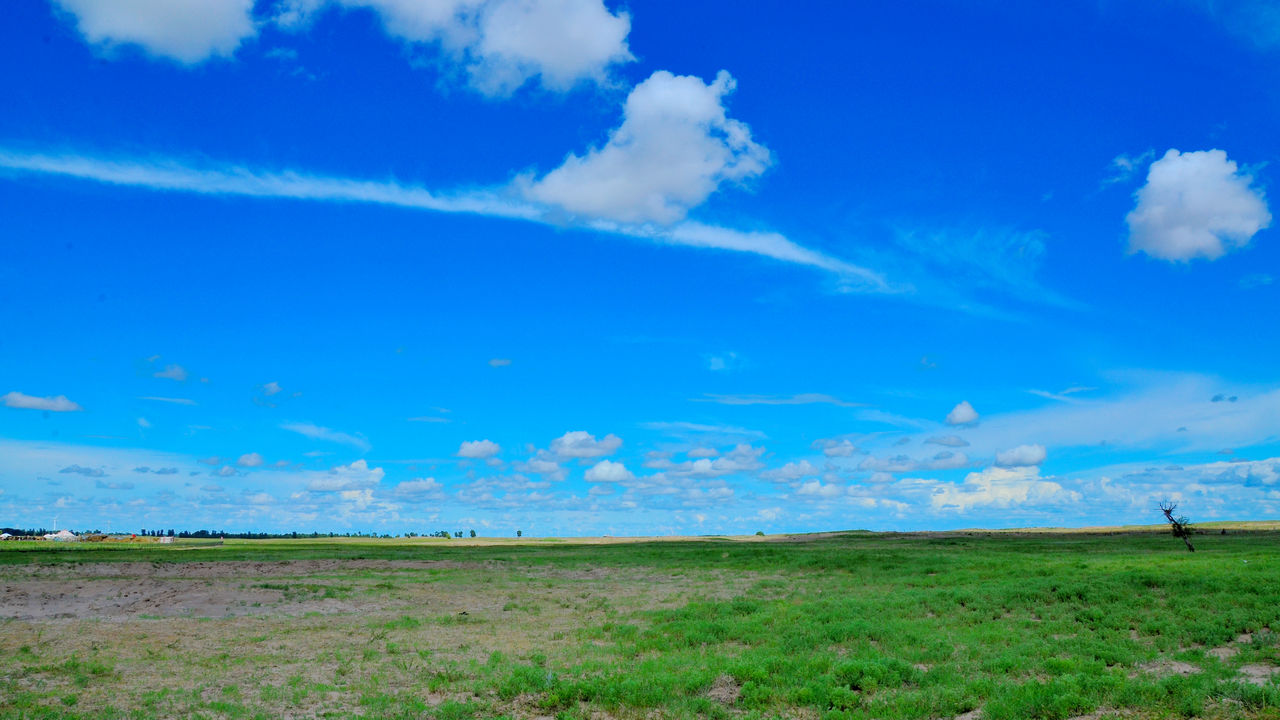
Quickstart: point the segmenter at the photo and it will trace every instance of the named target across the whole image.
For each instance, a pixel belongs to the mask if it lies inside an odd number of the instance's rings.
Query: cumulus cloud
[[[718,456],[719,453],[716,449],[707,447],[698,447],[690,450],[685,454],[691,458],[710,458]]]
[[[82,411],[83,409],[80,405],[70,400],[64,395],[39,397],[27,395],[16,391],[11,391],[0,397],[0,402],[8,408],[38,410],[52,412],[69,412]]]
[[[923,441],[927,444],[933,444],[948,447],[956,448],[969,446],[970,443],[957,435],[947,435],[943,436],[934,436]]]
[[[365,460],[361,459],[353,462],[348,465],[339,465],[330,469],[327,474],[314,477],[307,483],[307,490],[313,492],[342,492],[363,491],[378,485],[385,475],[383,468],[370,468]]]
[[[473,459],[483,459],[495,456],[502,450],[498,444],[486,439],[475,441],[463,441],[456,453],[457,457]]]
[[[586,431],[570,431],[552,441],[550,449],[553,454],[561,458],[570,458],[585,459],[599,457],[612,454],[622,445],[622,441],[618,436],[610,434],[599,440]]]
[[[586,431],[570,431],[552,441],[550,449],[553,454],[560,458],[588,459],[612,454],[622,445],[622,441],[618,436],[610,434],[599,440]]]
[[[99,489],[116,490],[130,490],[135,487],[133,483],[129,482],[109,482],[101,480],[97,480],[95,483],[95,487]]]
[[[286,423],[280,426],[284,430],[296,433],[312,439],[348,445],[367,452],[370,448],[370,443],[362,436],[354,435],[309,423]]]
[[[271,381],[261,386],[261,392],[267,396],[272,396],[281,392],[283,388],[275,381]]]
[[[763,447],[755,447],[746,443],[740,443],[731,450],[714,459],[704,458],[679,463],[661,462],[660,465],[666,475],[675,478],[699,478],[703,479],[716,478],[733,474],[757,471],[764,466],[760,460],[765,451]]]
[[[627,469],[623,463],[606,460],[602,460],[587,470],[584,477],[587,482],[623,482],[633,479],[634,475]]]
[[[404,499],[413,501],[434,500],[442,499],[444,495],[443,485],[433,478],[416,478],[412,480],[402,482],[395,486],[393,491],[395,495]]]
[[[137,473],[150,473],[160,475],[173,475],[179,472],[177,468],[173,467],[165,467],[153,469],[148,466],[141,466],[133,468],[133,471]]]
[[[964,512],[974,508],[987,507],[1008,508],[1022,506],[1041,506],[1081,501],[1080,492],[1064,489],[1059,483],[1039,478],[1039,469],[1035,467],[1011,468],[990,467],[978,472],[969,472],[962,484],[938,483],[929,500],[934,509]]]
[[[1261,190],[1251,187],[1253,177],[1238,170],[1237,164],[1229,159],[1224,151],[1213,150],[1182,153],[1171,148],[1162,158],[1150,165],[1146,185],[1135,193],[1136,205],[1126,218],[1129,228],[1129,252],[1143,252],[1162,260],[1185,262],[1198,258],[1214,260],[1235,249],[1245,247],[1257,232],[1268,227],[1272,218]]]
[[[264,462],[263,457],[258,453],[254,452],[241,455],[238,459],[236,464],[241,467],[249,468],[261,466]]]
[[[971,404],[967,401],[962,401],[951,410],[947,415],[945,419],[946,423],[950,425],[957,426],[968,425],[976,423],[979,419],[979,415]]]
[[[813,442],[810,446],[816,450],[821,450],[826,457],[850,457],[861,450],[848,439],[820,439]]]
[[[1035,444],[1022,445],[997,453],[996,464],[1002,467],[1015,467],[1038,466],[1046,460],[1046,450],[1043,445]]]
[[[514,468],[517,472],[521,472],[538,474],[549,480],[562,481],[567,477],[567,471],[560,465],[560,459],[554,453],[544,450],[539,450],[531,457],[525,461],[515,463]]]
[[[78,30],[87,42],[101,49],[109,51],[121,45],[136,45],[151,55],[191,65],[217,56],[230,57],[244,40],[257,34],[252,17],[253,0],[53,0],[59,7],[74,18]]]
[[[819,469],[805,460],[797,462],[789,462],[779,468],[760,473],[763,479],[787,482],[792,482],[808,476],[816,475]]]
[[[510,366],[512,362],[509,358],[493,358],[488,361],[489,366],[494,368]]]
[[[180,382],[186,381],[188,377],[188,372],[184,367],[178,364],[168,364],[163,369],[153,373],[153,377],[174,380]]]
[[[963,453],[945,451],[934,454],[931,458],[919,459],[902,454],[889,457],[868,456],[859,465],[859,470],[872,471],[878,473],[894,473],[911,472],[921,470],[943,470],[960,468],[969,464],[969,458]]]
[[[525,194],[532,200],[561,208],[570,214],[627,223],[675,224],[725,183],[740,183],[763,173],[770,163],[770,151],[753,141],[748,126],[727,116],[722,100],[734,90],[735,80],[723,70],[710,85],[693,76],[678,76],[659,70],[633,89],[625,102],[623,123],[612,132],[606,144],[582,156],[570,155],[560,167],[538,180],[526,183]]]
[[[545,88],[565,91],[582,81],[607,82],[610,65],[633,60],[626,43],[631,21],[626,13],[611,13],[600,0],[311,0],[287,0],[280,5],[275,19],[278,27],[304,28],[318,11],[330,6],[371,10],[379,17],[387,34],[416,47],[436,45],[450,60],[463,68],[475,89],[494,96],[509,94],[536,77]]]
[[[108,476],[106,472],[99,468],[85,467],[75,464],[60,468],[59,473],[66,474],[78,474],[87,477],[103,477]]]

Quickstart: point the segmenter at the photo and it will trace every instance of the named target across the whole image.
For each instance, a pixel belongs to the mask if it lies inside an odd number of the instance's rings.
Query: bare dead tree
[[[1170,526],[1174,536],[1182,539],[1186,545],[1188,551],[1192,552],[1196,551],[1189,538],[1192,532],[1192,528],[1189,519],[1185,516],[1176,516],[1172,513],[1177,509],[1177,504],[1167,500],[1160,502],[1159,506]]]

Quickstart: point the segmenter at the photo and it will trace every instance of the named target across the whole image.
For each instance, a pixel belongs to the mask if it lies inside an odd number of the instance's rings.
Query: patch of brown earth
[[[1206,651],[1205,655],[1216,658],[1221,661],[1227,660],[1237,655],[1239,652],[1238,648],[1230,646],[1226,646],[1216,648]]]
[[[707,692],[707,696],[711,699],[725,705],[732,705],[737,701],[741,694],[741,687],[732,677],[726,674],[721,674],[713,683],[711,687]]]
[[[1250,684],[1261,686],[1265,685],[1280,672],[1280,668],[1267,665],[1257,664],[1250,664],[1240,667],[1239,672],[1243,681]]]
[[[1156,660],[1137,666],[1137,670],[1129,675],[1133,677],[1140,673],[1152,674],[1160,677],[1175,676],[1188,676],[1201,672],[1200,668],[1186,662],[1171,660]]]

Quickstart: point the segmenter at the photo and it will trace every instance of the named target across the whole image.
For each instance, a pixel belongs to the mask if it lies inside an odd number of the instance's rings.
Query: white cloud
[[[584,477],[587,482],[623,482],[634,479],[634,475],[627,469],[623,463],[603,460],[587,470]]]
[[[690,450],[685,454],[691,458],[710,458],[718,456],[719,453],[716,449],[707,447],[698,447]]]
[[[824,484],[819,480],[814,479],[803,483],[795,490],[796,495],[801,497],[829,499],[841,496],[846,492],[844,487],[831,483]]]
[[[536,77],[547,89],[564,91],[583,81],[609,82],[608,69],[615,64],[634,60],[626,44],[631,22],[627,13],[612,14],[600,0],[287,0],[276,15],[276,24],[287,29],[304,27],[316,12],[328,6],[371,9],[381,20],[387,34],[415,46],[435,45],[467,73],[473,87],[486,95],[506,96]]]
[[[1043,445],[1035,444],[1025,444],[997,453],[996,464],[1002,467],[1015,467],[1038,466],[1046,460],[1046,450]]]
[[[1151,164],[1146,185],[1135,193],[1136,207],[1125,217],[1129,227],[1129,252],[1142,252],[1159,259],[1185,262],[1201,257],[1213,261],[1233,249],[1245,247],[1257,232],[1268,227],[1272,218],[1261,190],[1250,187],[1253,177],[1238,170],[1237,164],[1229,159],[1224,151],[1214,150],[1181,153],[1171,148],[1162,158]]]
[[[910,472],[922,470],[943,470],[960,468],[969,464],[969,458],[963,453],[944,451],[936,454],[929,458],[919,459],[904,455],[885,457],[867,456],[859,465],[860,470],[882,473],[895,473]]]
[[[456,454],[460,458],[480,459],[489,458],[497,455],[502,450],[498,444],[486,439],[475,441],[463,441]]]
[[[60,176],[124,186],[201,194],[374,204],[446,213],[472,214],[563,226],[564,218],[544,208],[512,199],[509,188],[437,193],[415,185],[309,175],[293,171],[271,172],[236,166],[184,162],[176,159],[120,160],[74,155],[52,155],[15,152],[0,148],[0,168],[23,172]],[[881,293],[898,292],[880,274],[799,245],[775,232],[750,232],[689,222],[665,228],[648,225],[624,225],[598,220],[578,224],[597,233],[616,235],[657,243],[749,253],[786,263],[819,269],[836,275],[842,290]]]
[[[313,492],[356,492],[366,490],[379,484],[385,475],[383,468],[369,468],[366,461],[362,459],[347,465],[339,465],[332,468],[325,474],[319,474],[311,478],[307,485],[306,490]]]
[[[664,467],[665,474],[673,477],[714,478],[737,473],[753,472],[763,467],[760,458],[766,450],[741,442],[730,451],[715,459],[701,458],[691,461],[667,464]]]
[[[188,372],[181,365],[175,364],[170,364],[161,370],[153,373],[153,377],[165,379],[169,379],[181,382],[185,381],[188,377]]]
[[[510,366],[512,362],[509,358],[493,358],[488,361],[489,366],[493,368]]]
[[[363,437],[342,432],[309,423],[287,423],[280,426],[284,430],[297,433],[309,438],[348,445],[367,452],[370,448],[370,443]]]
[[[57,5],[75,17],[77,28],[88,43],[108,50],[121,45],[137,45],[151,55],[171,59],[186,64],[194,64],[216,56],[231,57],[244,39],[255,36],[256,30],[252,18],[253,0],[53,0]]]
[[[720,355],[712,356],[707,356],[707,369],[716,372],[724,371],[735,367],[739,365],[738,356],[736,352],[729,351]]]
[[[826,457],[849,457],[861,451],[853,442],[846,438],[837,439],[833,438],[817,439],[810,446],[816,450],[821,450]]]
[[[238,459],[236,464],[240,467],[244,467],[248,468],[261,466],[264,462],[263,457],[258,453],[254,452],[241,455]]]
[[[194,406],[198,404],[195,401],[187,398],[178,398],[154,396],[142,396],[137,399],[143,400],[188,406]]]
[[[803,393],[789,396],[709,394],[702,398],[693,398],[694,402],[710,402],[727,405],[788,405],[829,404],[844,407],[861,407],[865,404],[847,401],[827,394],[813,393]]]
[[[271,381],[261,386],[262,393],[267,396],[272,396],[281,392],[282,388],[277,381]]]
[[[139,417],[136,421],[139,427],[146,429],[151,428],[152,424],[144,417]]]
[[[771,162],[768,150],[752,140],[749,128],[744,123],[728,118],[722,101],[734,88],[735,80],[723,70],[710,85],[693,76],[678,76],[659,70],[632,90],[624,105],[624,119],[603,147],[591,150],[584,156],[570,155],[560,167],[526,186],[526,195],[536,201],[562,208],[572,215],[630,223],[672,224],[682,220],[690,209],[701,204],[723,184],[740,182],[761,175]]]
[[[1081,501],[1080,492],[1065,489],[1057,482],[1039,479],[1039,469],[1035,467],[1011,468],[990,467],[978,472],[969,473],[962,484],[937,483],[930,498],[931,506],[936,509],[964,512],[974,508],[985,507],[1008,508],[1022,506],[1039,506]]]
[[[953,408],[947,415],[945,419],[946,423],[953,426],[962,425],[969,425],[977,422],[980,416],[968,401],[962,401]]]
[[[526,461],[514,463],[514,468],[517,472],[521,472],[538,474],[549,480],[562,481],[567,477],[567,472],[560,464],[559,458],[552,453],[545,450],[540,450]]]
[[[618,436],[610,434],[599,440],[592,435],[585,431],[570,431],[552,441],[550,448],[552,453],[561,458],[575,458],[582,459],[599,457],[612,454],[622,445],[622,441]]]
[[[405,499],[414,501],[443,499],[444,495],[443,485],[433,478],[417,478],[412,480],[401,482],[393,490],[394,494]]]
[[[765,432],[734,426],[713,425],[680,421],[643,422],[640,427],[673,435],[716,435],[741,438],[752,437],[761,438],[765,437]]]
[[[1102,181],[1102,186],[1106,186],[1118,183],[1126,183],[1141,171],[1142,167],[1154,157],[1155,150],[1148,150],[1138,155],[1131,155],[1123,153],[1114,158],[1110,166],[1110,175]]]
[[[27,395],[17,391],[11,391],[0,397],[0,402],[9,408],[37,410],[52,412],[74,412],[84,410],[80,405],[70,400],[64,395],[39,397]]]
[[[92,468],[74,464],[61,468],[58,472],[62,474],[77,474],[89,477],[103,477],[108,476],[106,472],[100,468]]]
[[[802,460],[798,462],[789,462],[779,468],[761,473],[762,479],[787,482],[792,482],[818,473],[818,469],[806,460]]]
[[[932,444],[955,448],[962,447],[967,447],[971,443],[956,435],[948,435],[944,436],[934,436],[923,441],[927,444]]]

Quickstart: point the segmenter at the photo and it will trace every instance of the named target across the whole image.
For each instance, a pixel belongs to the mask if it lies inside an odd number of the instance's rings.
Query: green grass
[[[76,563],[343,559],[437,561],[439,566],[331,567],[307,577],[237,578],[250,588],[279,590],[284,603],[330,599],[348,604],[338,614],[272,615],[207,620],[11,621],[0,623],[0,718],[276,717],[283,713],[335,718],[652,717],[950,718],[980,708],[983,718],[1062,720],[1100,710],[1141,718],[1280,718],[1280,675],[1261,687],[1241,681],[1244,665],[1280,666],[1280,603],[1280,533],[1255,531],[1198,536],[1194,555],[1165,534],[956,533],[941,535],[846,534],[800,542],[745,542],[721,539],[600,545],[567,542],[469,546],[415,542],[240,541],[220,546],[75,547],[0,549],[0,569],[34,563],[60,565],[74,578]],[[1154,663],[1178,661],[1197,671],[1186,675],[1162,673]],[[1206,651],[1228,645],[1239,652],[1221,661]],[[729,697],[710,692],[716,686],[732,688]],[[1232,644],[1247,631],[1251,642]]]

